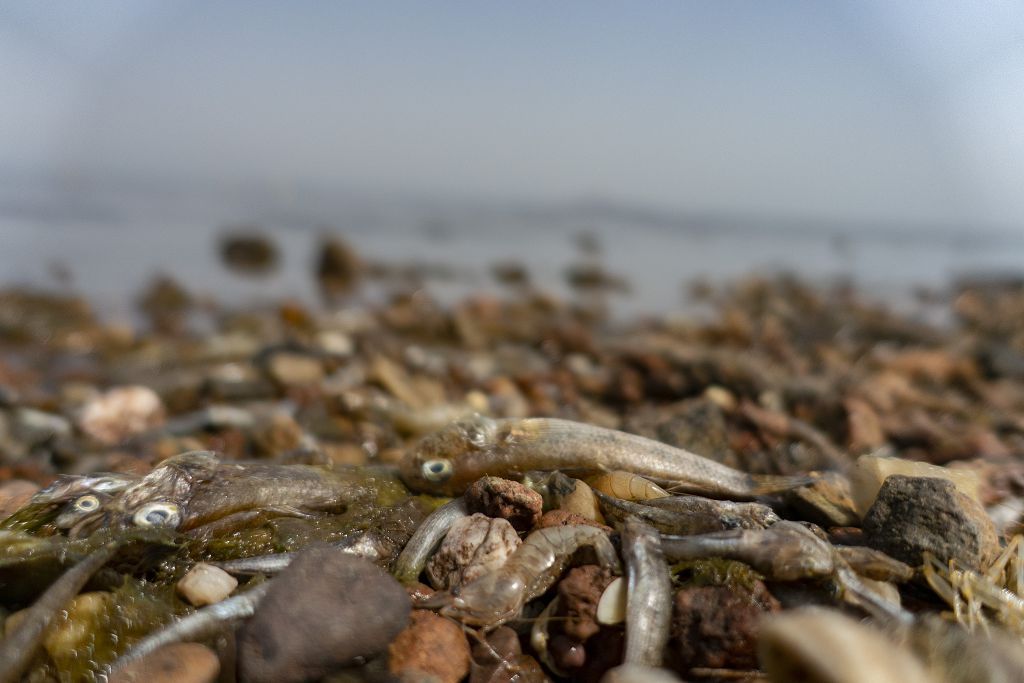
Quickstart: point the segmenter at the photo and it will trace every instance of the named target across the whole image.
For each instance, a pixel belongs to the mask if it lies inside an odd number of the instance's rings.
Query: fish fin
[[[810,485],[816,481],[816,477],[805,475],[766,475],[756,474],[751,476],[752,484],[752,495],[757,496],[783,492],[804,486]]]

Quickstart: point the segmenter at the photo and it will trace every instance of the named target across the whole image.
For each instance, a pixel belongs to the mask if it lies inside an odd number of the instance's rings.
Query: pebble
[[[470,512],[478,512],[491,517],[507,519],[517,531],[526,531],[531,529],[541,517],[544,500],[540,494],[518,482],[491,476],[487,476],[479,479],[468,488],[464,495],[467,508]]]
[[[277,265],[279,258],[278,250],[272,239],[258,231],[247,231],[224,235],[221,240],[220,247],[220,253],[221,259],[225,266],[241,274],[252,275],[265,275],[271,272]]]
[[[273,380],[284,386],[307,386],[320,384],[325,375],[325,370],[320,360],[310,355],[283,351],[272,354],[267,363],[267,372]]]
[[[780,610],[780,606],[761,581],[756,581],[750,589],[737,585],[702,586],[683,588],[675,594],[671,638],[668,650],[674,668],[684,675],[693,667],[741,669],[757,669],[756,650],[760,620],[768,614]]]
[[[945,479],[891,475],[882,484],[877,498],[865,516],[863,526],[868,545],[914,567],[922,565],[922,552],[929,551],[942,565],[954,559],[961,568],[985,569],[1001,550],[993,523],[979,503],[958,490],[954,483]]]
[[[571,492],[561,496],[558,505],[560,509],[573,513],[599,524],[603,524],[605,520],[601,512],[599,501],[592,488],[583,480],[573,479],[575,485]]]
[[[615,625],[625,621],[627,606],[627,582],[621,577],[616,577],[605,589],[600,598],[596,612],[596,619],[599,624],[608,625]]]
[[[149,387],[138,385],[113,388],[86,403],[79,414],[78,425],[83,432],[93,439],[105,445],[112,445],[160,426],[165,422],[165,409],[159,396]]]
[[[316,276],[324,293],[328,296],[342,294],[353,288],[360,278],[364,269],[361,261],[350,245],[335,234],[324,238],[321,244],[316,267]]]
[[[29,445],[36,445],[55,438],[65,438],[71,435],[72,430],[71,425],[65,418],[59,415],[29,408],[22,407],[15,410],[12,432],[20,440],[25,442]]]
[[[453,524],[437,552],[431,557],[426,566],[426,574],[435,588],[449,590],[470,582],[476,578],[499,568],[518,547],[521,541],[515,530],[507,520],[500,518],[491,518],[479,513],[458,520]]]
[[[0,519],[5,518],[12,514],[24,505],[29,502],[30,498],[39,490],[40,486],[28,481],[15,479],[3,483],[0,487]]]
[[[889,476],[896,474],[911,477],[925,477],[945,479],[953,482],[962,493],[977,500],[979,496],[980,481],[976,472],[964,469],[952,469],[923,462],[872,455],[865,455],[858,458],[850,473],[851,493],[857,512],[863,517],[874,502],[882,485]]]
[[[518,636],[515,631],[505,625],[486,635],[486,644],[479,641],[474,642],[471,652],[471,667],[469,683],[541,683],[549,680],[540,665],[533,657],[523,654]]]
[[[353,663],[357,658],[372,657],[386,650],[388,645],[409,622],[410,598],[400,583],[371,562],[331,547],[319,546],[302,551],[284,572],[277,577],[253,617],[241,627],[238,637],[239,680],[245,683],[290,683],[319,678],[333,670]]]
[[[217,655],[206,646],[196,643],[175,643],[159,648],[138,660],[112,673],[109,678],[109,683],[214,683],[220,672],[220,665]]]
[[[595,565],[584,565],[570,570],[558,585],[558,593],[560,604],[558,616],[565,617],[561,627],[567,636],[581,642],[595,634],[600,628],[597,619],[598,606],[605,590],[615,578],[608,569]]]
[[[794,489],[785,496],[785,500],[799,512],[800,518],[827,527],[843,527],[856,526],[860,519],[855,509],[851,495],[850,482],[842,475],[836,472],[821,472],[816,474],[812,484]]]
[[[316,343],[318,348],[324,353],[337,358],[347,358],[352,356],[355,350],[355,344],[350,336],[341,332],[329,330],[325,330],[318,333],[316,337]]]
[[[176,588],[178,593],[193,606],[199,607],[219,602],[227,597],[238,585],[237,579],[221,569],[212,565],[200,562],[195,565],[177,584]]]
[[[396,637],[389,647],[389,670],[401,680],[417,683],[430,675],[440,683],[458,683],[470,672],[470,649],[463,630],[457,623],[426,610],[414,610],[409,625]]]

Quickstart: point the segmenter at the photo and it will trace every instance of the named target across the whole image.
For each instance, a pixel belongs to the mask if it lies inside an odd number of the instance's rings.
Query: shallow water
[[[295,199],[177,194],[172,197],[109,193],[90,200],[38,193],[26,201],[14,201],[11,189],[0,197],[0,284],[57,285],[56,263],[71,273],[71,285],[108,315],[121,319],[132,316],[134,294],[157,272],[171,275],[191,291],[224,303],[244,305],[292,297],[312,303],[317,297],[310,270],[319,236],[328,230],[343,236],[367,259],[392,263],[416,263],[451,267],[450,277],[428,277],[424,286],[442,301],[452,301],[470,292],[502,290],[489,273],[497,262],[524,263],[537,286],[561,295],[571,294],[565,282],[565,268],[584,259],[576,240],[583,231],[597,236],[601,249],[598,259],[609,272],[626,278],[631,292],[611,295],[612,309],[621,316],[689,310],[685,284],[700,279],[721,282],[752,273],[792,272],[814,281],[851,280],[868,296],[902,307],[912,302],[914,287],[942,290],[954,277],[967,273],[1017,273],[1024,267],[1024,233],[975,235],[968,231],[901,230],[859,226],[834,226],[642,213],[595,205],[534,207],[462,204],[310,201],[298,207]],[[243,277],[226,270],[219,261],[216,242],[228,227],[254,223],[273,236],[281,251],[280,267],[270,277]]]

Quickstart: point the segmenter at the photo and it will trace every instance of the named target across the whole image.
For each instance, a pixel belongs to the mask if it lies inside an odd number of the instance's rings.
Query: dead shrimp
[[[618,557],[605,531],[584,524],[538,529],[530,534],[502,567],[478,578],[455,591],[436,594],[423,601],[420,606],[438,609],[442,615],[456,619],[467,625],[493,628],[517,616],[526,603],[547,591],[561,575],[577,550],[589,546],[595,551],[599,564],[611,568],[617,573],[622,573]]]
[[[988,633],[988,618],[985,611],[994,615],[997,621],[1020,637],[1024,638],[1024,548],[1024,536],[1016,535],[1009,542],[1001,555],[984,574],[967,569],[958,568],[952,559],[946,566],[929,553],[925,553],[923,575],[933,590],[949,604],[957,622],[973,631],[979,626]]]
[[[671,496],[667,491],[645,477],[625,471],[618,470],[603,473],[587,478],[586,482],[595,490],[622,500],[633,501],[645,501]]]

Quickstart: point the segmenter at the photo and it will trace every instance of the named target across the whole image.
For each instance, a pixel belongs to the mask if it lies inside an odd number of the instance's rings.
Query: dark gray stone
[[[328,546],[319,546],[302,551],[286,570],[277,577],[254,615],[239,631],[239,679],[246,683],[278,682],[285,683],[318,679],[339,668],[381,653],[408,622],[411,607],[409,597],[399,582],[371,562]]]
[[[999,553],[998,537],[990,519],[978,502],[958,491],[953,483],[945,479],[891,475],[883,482],[876,500],[865,516],[863,527],[868,545],[916,568],[923,563],[922,552],[929,551],[943,564],[953,558],[961,568],[982,569]]]

